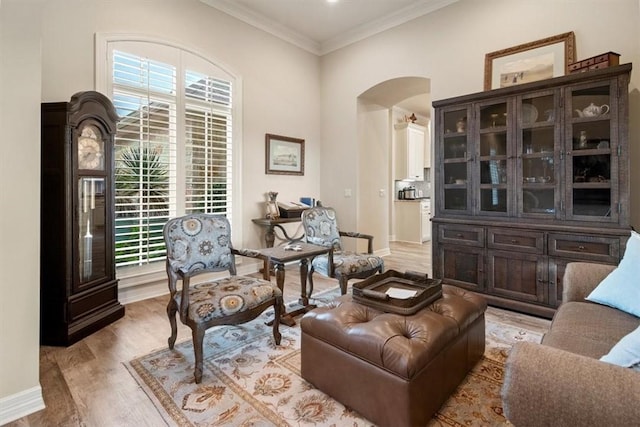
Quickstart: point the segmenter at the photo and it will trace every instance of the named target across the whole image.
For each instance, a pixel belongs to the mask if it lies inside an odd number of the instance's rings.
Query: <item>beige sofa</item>
[[[585,301],[584,298],[616,267],[589,263],[571,263],[567,266],[564,278],[563,303],[556,313],[548,333],[544,336],[542,344],[521,342],[514,345],[507,360],[502,395],[505,416],[517,427],[536,426],[621,426],[640,425],[640,372],[603,362],[598,359],[607,353],[622,338],[640,325],[640,318],[610,307]]]

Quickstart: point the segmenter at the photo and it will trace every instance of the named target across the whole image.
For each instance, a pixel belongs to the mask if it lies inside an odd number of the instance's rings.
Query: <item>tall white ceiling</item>
[[[317,55],[322,55],[441,8],[459,0],[338,0],[332,3],[325,0],[201,0],[202,2],[218,9],[247,23],[277,36]]]
[[[317,55],[325,54],[444,7],[459,0],[339,0],[332,2],[325,0],[199,0],[202,2],[247,23]],[[418,79],[413,83],[406,79],[384,83],[364,94],[366,99],[377,104],[389,107],[394,106],[427,118],[430,116],[430,90],[424,79]]]

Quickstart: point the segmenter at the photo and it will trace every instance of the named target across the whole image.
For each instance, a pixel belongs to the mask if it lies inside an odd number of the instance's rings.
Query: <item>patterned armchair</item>
[[[275,311],[273,326],[273,334],[276,345],[280,344],[279,322],[282,304],[282,292],[271,282],[261,279],[236,275],[235,255],[258,256],[250,251],[239,251],[232,247],[230,235],[230,224],[225,217],[208,214],[193,214],[169,220],[164,227],[163,233],[167,252],[166,270],[169,280],[170,299],[167,308],[167,312],[171,326],[171,335],[168,340],[169,348],[173,349],[177,335],[176,313],[180,312],[180,320],[191,328],[195,355],[195,382],[200,383],[203,370],[203,340],[206,330],[217,325],[233,325],[247,322],[255,318],[272,305]],[[193,285],[189,284],[191,277],[207,272],[215,272],[227,270],[232,276]],[[182,280],[182,291],[177,291],[177,280]]]
[[[346,294],[348,281],[352,278],[366,278],[378,272],[382,273],[384,269],[384,260],[380,257],[373,255],[373,236],[354,232],[345,232],[339,231],[335,209],[327,207],[315,207],[302,212],[302,222],[305,233],[305,239],[309,243],[327,247],[333,246],[333,253],[319,256],[313,259],[309,275],[310,286],[313,290],[313,282],[312,275],[315,270],[324,276],[338,279],[342,295]],[[368,249],[366,254],[357,253],[343,250],[341,236],[364,239],[368,240]]]

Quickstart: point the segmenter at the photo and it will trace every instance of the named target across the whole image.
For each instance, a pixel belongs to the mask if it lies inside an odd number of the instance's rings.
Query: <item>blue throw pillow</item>
[[[631,236],[628,241],[624,256],[618,267],[607,276],[590,294],[586,299],[590,301],[613,307],[640,318],[640,234],[631,230]]]
[[[640,327],[639,327],[621,339],[610,351],[607,355],[603,356],[600,360],[605,362],[640,371]]]

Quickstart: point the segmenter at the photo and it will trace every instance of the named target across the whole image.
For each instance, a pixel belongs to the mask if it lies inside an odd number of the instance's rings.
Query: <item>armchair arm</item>
[[[538,426],[606,426],[623,426],[640,419],[640,373],[631,369],[621,367],[551,347],[527,342],[521,342],[514,345],[506,362],[502,398],[505,415],[517,427]]]
[[[242,256],[264,260],[264,259],[268,258],[260,253],[260,252],[253,249],[239,248],[232,248],[232,254]]]
[[[583,301],[600,282],[617,267],[603,264],[580,262],[572,262],[567,264],[564,275],[563,282],[563,302],[574,301]]]
[[[270,280],[270,267],[269,263],[270,263],[269,257],[262,254],[260,252],[253,249],[239,248],[240,249],[232,248],[232,254],[262,260],[263,264],[263,280]]]
[[[356,238],[364,239],[368,240],[368,246],[367,253],[372,254],[373,252],[373,239],[374,237],[372,235],[355,232],[349,232],[341,231],[339,232],[340,236]]]

